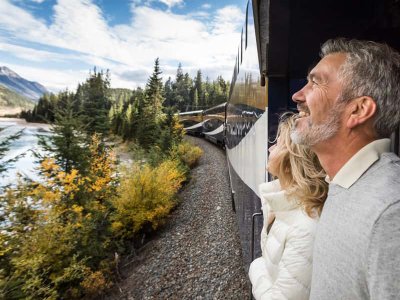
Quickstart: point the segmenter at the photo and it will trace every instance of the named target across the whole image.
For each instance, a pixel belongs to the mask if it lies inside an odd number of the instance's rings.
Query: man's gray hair
[[[343,53],[347,54],[347,58],[340,71],[339,75],[343,84],[343,90],[341,96],[342,101],[348,101],[357,97],[366,96],[373,98],[377,105],[377,112],[375,116],[374,127],[379,137],[389,137],[392,132],[399,126],[400,120],[400,54],[386,44],[382,44],[370,41],[350,40],[342,38],[328,40],[321,46],[321,58],[327,55],[335,53]]]

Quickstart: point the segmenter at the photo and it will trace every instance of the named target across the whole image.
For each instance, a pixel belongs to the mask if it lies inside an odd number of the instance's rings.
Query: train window
[[[237,65],[237,73],[239,73],[240,68],[239,67],[240,63],[239,59],[240,55],[239,57],[240,53],[240,48],[238,48],[237,63],[236,61]]]
[[[241,39],[240,54],[240,63],[242,63],[243,59],[243,27],[242,29],[241,35]]]
[[[245,29],[245,49],[247,49],[247,44],[248,40],[247,42],[248,36],[248,16],[249,0],[247,3],[246,10],[246,14]]]

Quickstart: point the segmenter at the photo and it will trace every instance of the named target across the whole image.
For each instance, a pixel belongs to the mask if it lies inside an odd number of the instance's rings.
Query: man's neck
[[[341,168],[360,150],[365,146],[375,140],[373,139],[365,139],[358,137],[350,138],[338,140],[339,139],[332,139],[324,142],[318,145],[312,147],[312,149],[316,154],[322,166],[329,177],[332,180]]]

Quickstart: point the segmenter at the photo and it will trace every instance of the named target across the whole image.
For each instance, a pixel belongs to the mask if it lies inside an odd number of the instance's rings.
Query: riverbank
[[[50,124],[40,123],[34,123],[28,122],[24,119],[18,118],[12,118],[0,117],[0,122],[5,123],[3,122],[10,123],[14,123],[10,125],[12,126],[13,124],[23,127],[27,127],[40,128],[47,131],[50,131],[51,126]]]

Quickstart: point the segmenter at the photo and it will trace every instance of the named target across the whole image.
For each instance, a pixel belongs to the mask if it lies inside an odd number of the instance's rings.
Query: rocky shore
[[[242,263],[241,249],[235,217],[231,207],[230,190],[226,159],[224,151],[202,139],[186,137],[192,142],[202,148],[204,153],[197,167],[192,170],[190,182],[184,188],[179,195],[181,203],[168,220],[167,224],[151,241],[147,243],[125,267],[121,268],[121,280],[110,294],[103,299],[250,299],[250,293],[249,282]]]

